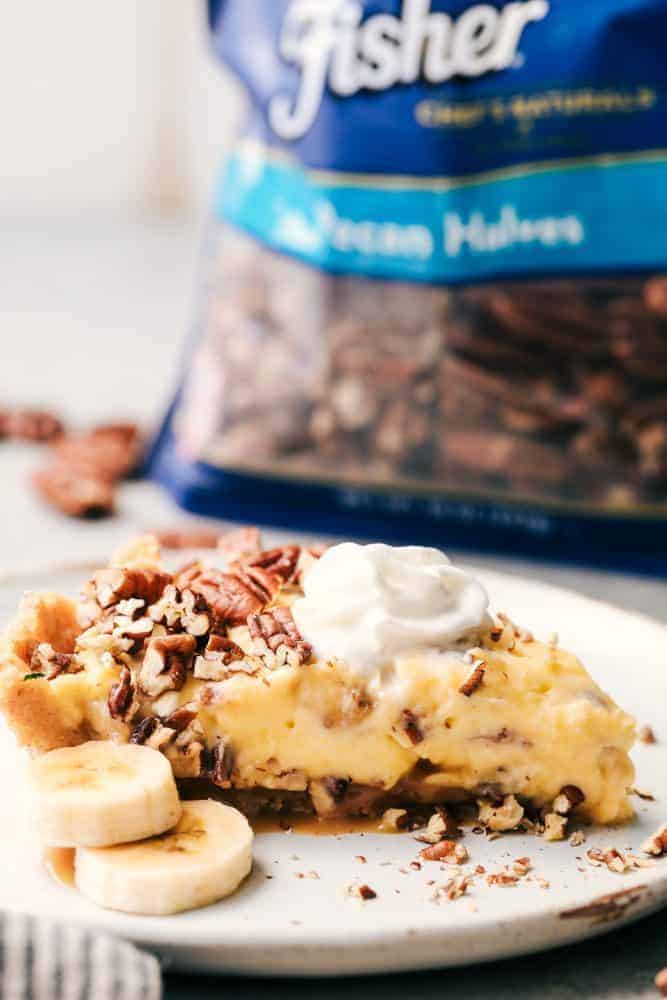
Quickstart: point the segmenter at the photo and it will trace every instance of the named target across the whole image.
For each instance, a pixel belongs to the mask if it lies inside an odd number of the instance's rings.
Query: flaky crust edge
[[[30,672],[30,661],[37,644],[49,643],[60,652],[72,652],[80,627],[77,620],[77,607],[74,601],[63,595],[51,592],[39,593],[28,592],[24,595],[16,615],[0,639],[0,711],[20,745],[39,753],[60,747],[75,745],[86,739],[86,733],[63,717],[62,707],[47,680],[38,678],[26,682],[23,677]]]

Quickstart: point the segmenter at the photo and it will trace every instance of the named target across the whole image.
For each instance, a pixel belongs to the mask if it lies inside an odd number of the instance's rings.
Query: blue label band
[[[525,275],[623,270],[650,270],[662,268],[667,260],[667,199],[660,194],[667,189],[667,151],[525,167],[462,180],[350,177],[308,170],[253,143],[245,143],[228,161],[219,186],[217,205],[219,216],[255,235],[271,247],[329,271],[430,282],[457,283]]]

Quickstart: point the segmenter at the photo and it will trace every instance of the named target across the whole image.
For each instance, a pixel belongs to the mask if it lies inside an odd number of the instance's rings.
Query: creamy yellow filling
[[[236,759],[235,784],[305,790],[308,780],[332,776],[389,789],[408,775],[421,758],[438,770],[423,780],[433,788],[474,790],[488,782],[541,804],[549,804],[565,784],[577,785],[586,797],[581,810],[593,821],[611,822],[627,818],[632,812],[627,793],[635,775],[628,754],[634,739],[634,721],[600,690],[575,656],[538,641],[518,641],[511,652],[492,642],[484,651],[485,669],[482,683],[468,697],[459,691],[471,666],[454,654],[421,653],[399,657],[382,684],[368,690],[346,665],[335,661],[283,667],[254,677],[238,673],[221,682],[204,682],[190,676],[182,690],[168,695],[173,706],[200,701],[199,720],[211,745],[221,736],[234,747]],[[94,650],[83,652],[84,672],[61,676],[49,683],[74,724],[86,723],[98,734],[126,736],[121,726],[110,721],[105,701],[117,671]],[[405,710],[413,714],[422,736],[414,743],[403,724]],[[249,649],[246,629],[237,629],[232,637]]]

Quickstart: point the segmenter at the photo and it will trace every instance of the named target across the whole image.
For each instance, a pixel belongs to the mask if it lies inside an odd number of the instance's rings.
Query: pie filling
[[[291,610],[321,552],[290,546],[263,552],[240,543],[224,570],[195,562],[172,574],[161,566],[158,545],[149,537],[134,544],[87,584],[79,603],[57,594],[28,594],[0,645],[0,706],[20,743],[38,752],[97,738],[144,743],[166,754],[183,788],[223,794],[247,811],[268,810],[314,812],[319,816],[370,815],[390,808],[424,803],[477,802],[490,828],[509,829],[540,810],[608,824],[632,815],[628,792],[635,774],[628,753],[634,741],[634,721],[597,686],[575,656],[518,628],[505,616],[488,617],[472,638],[451,648],[403,648],[373,674],[336,655],[320,656],[311,636],[302,634]]]

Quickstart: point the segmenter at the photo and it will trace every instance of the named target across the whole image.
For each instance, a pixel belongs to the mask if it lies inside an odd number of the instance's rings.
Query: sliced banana
[[[183,802],[183,815],[174,830],[144,842],[99,849],[78,848],[76,852],[75,883],[80,892],[101,907],[141,915],[167,915],[208,905],[232,893],[251,870],[253,832],[244,816],[233,808],[211,800]]]
[[[145,746],[95,741],[77,746],[53,750],[31,762],[28,769],[28,781],[39,833],[44,843],[54,847],[102,847],[139,840],[159,834],[175,826],[181,816],[182,810],[170,763],[162,754]]]

